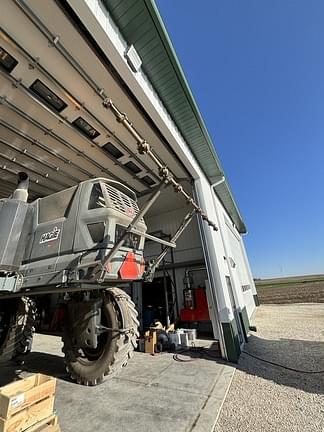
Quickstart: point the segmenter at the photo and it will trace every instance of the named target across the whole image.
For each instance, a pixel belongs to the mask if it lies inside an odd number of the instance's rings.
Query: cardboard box
[[[157,335],[156,330],[152,330],[152,329],[146,332],[145,333],[145,353],[154,354],[155,354],[156,350],[157,339]]]

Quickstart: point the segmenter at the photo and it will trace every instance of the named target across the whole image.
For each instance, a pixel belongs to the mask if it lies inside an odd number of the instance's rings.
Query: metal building
[[[249,320],[257,302],[256,292],[242,238],[246,229],[205,125],[153,0],[62,0],[58,1],[26,0],[3,0],[1,4],[0,57],[0,197],[8,196],[14,190],[16,173],[24,169],[31,177],[30,198],[45,196],[92,177],[108,177],[128,184],[142,200],[158,184],[159,178],[156,168],[148,158],[138,153],[135,139],[103,104],[104,99],[110,98],[127,117],[189,193],[193,193],[210,219],[214,220],[219,228],[216,232],[196,217],[179,240],[177,248],[169,254],[151,287],[143,287],[141,283],[136,283],[132,290],[140,306],[145,291],[158,292],[160,283],[164,288],[166,313],[173,319],[178,319],[179,310],[183,308],[184,275],[191,275],[195,286],[206,286],[209,311],[214,337],[219,341],[223,357],[236,362],[249,329]],[[146,219],[149,233],[157,233],[167,239],[173,234],[187,211],[186,203],[171,191],[166,191]],[[155,247],[148,242],[145,253],[148,258],[156,252]]]

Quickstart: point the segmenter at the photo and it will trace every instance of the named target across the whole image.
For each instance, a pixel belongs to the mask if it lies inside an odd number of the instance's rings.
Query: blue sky
[[[249,231],[245,241],[253,273],[258,277],[320,273],[324,273],[324,18],[324,0],[182,0],[158,0],[157,4],[223,165],[227,177]]]

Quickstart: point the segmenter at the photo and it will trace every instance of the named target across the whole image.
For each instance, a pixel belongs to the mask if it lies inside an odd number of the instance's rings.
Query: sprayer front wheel
[[[65,355],[66,368],[72,379],[80,384],[91,386],[97,385],[103,382],[106,378],[110,378],[116,375],[128,362],[137,346],[138,328],[137,312],[134,304],[129,296],[122,290],[118,288],[109,288],[103,292],[102,297],[103,301],[101,313],[102,320],[101,324],[106,327],[118,330],[124,329],[120,332],[116,331],[103,332],[98,338],[98,347],[95,349],[81,348],[73,346],[71,330],[72,326],[66,319],[63,336],[63,352]]]

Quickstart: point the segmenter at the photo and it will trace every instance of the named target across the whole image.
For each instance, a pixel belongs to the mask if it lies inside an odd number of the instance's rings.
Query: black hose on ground
[[[260,361],[288,370],[299,373],[308,374],[320,374],[324,373],[324,370],[314,371],[309,371],[301,370],[297,369],[282,365],[272,361],[261,358],[246,351],[242,351],[242,353],[247,355]]]
[[[182,363],[186,363],[190,362],[195,361],[202,358],[209,359],[217,360],[221,361],[222,360],[219,354],[219,350],[211,350],[205,347],[199,347],[193,346],[189,348],[182,350],[178,353],[174,353],[173,358],[174,360]],[[181,355],[185,355],[185,353],[193,353],[197,356],[189,359],[185,359],[180,357]],[[211,353],[214,352],[218,353],[218,355],[215,355]]]

